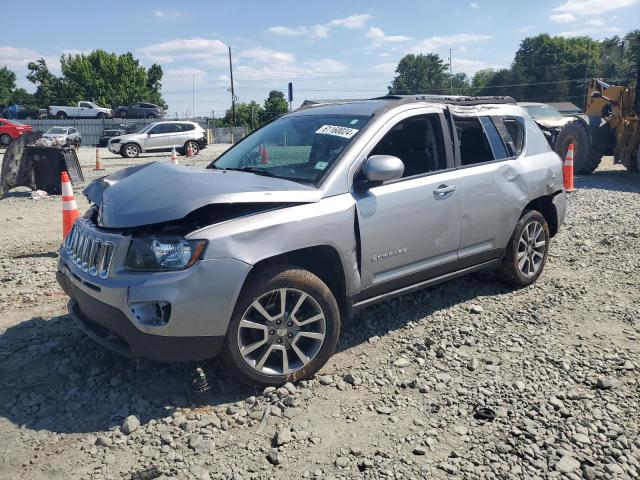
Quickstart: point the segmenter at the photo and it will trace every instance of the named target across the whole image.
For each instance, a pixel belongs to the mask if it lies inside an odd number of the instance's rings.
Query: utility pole
[[[195,75],[193,75],[192,78],[192,117],[195,118]]]
[[[231,87],[232,107],[232,118],[233,126],[236,126],[236,120],[235,97],[234,86],[233,73],[232,60],[231,47],[232,46],[228,45],[229,58],[230,76]]]
[[[253,103],[250,103],[250,109],[251,125],[251,129],[253,132],[254,128],[254,112]]]
[[[450,47],[449,52],[449,63],[450,83],[450,95],[453,95],[453,83],[452,64],[452,50]]]

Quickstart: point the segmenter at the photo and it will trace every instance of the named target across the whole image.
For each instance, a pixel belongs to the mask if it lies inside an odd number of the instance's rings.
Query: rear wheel
[[[130,143],[129,144],[125,144],[122,148],[122,155],[126,158],[133,158],[137,157],[140,153],[140,149],[136,144]]]
[[[4,145],[2,146],[8,146],[11,142],[12,140],[11,136],[5,133],[5,134],[0,135],[0,144]]]
[[[187,156],[188,149],[190,145],[192,149],[193,156],[199,155],[198,154],[200,150],[200,147],[198,143],[193,141],[186,142],[183,148],[183,155]]]
[[[67,118],[67,114],[63,111],[61,111],[57,113],[56,116],[58,119],[65,119]]]
[[[511,285],[518,287],[524,287],[534,283],[543,271],[547,258],[550,235],[548,225],[543,215],[535,210],[529,210],[523,215],[518,222],[505,252],[499,272],[502,280]]]
[[[570,143],[574,145],[574,172],[577,174],[590,174],[598,167],[603,154],[596,150],[591,148],[590,136],[587,125],[582,120],[575,120],[564,126],[558,134],[554,149],[562,159],[565,159]]]
[[[335,350],[338,340],[340,328],[340,314],[335,298],[325,283],[311,272],[293,267],[282,267],[267,269],[254,275],[240,295],[228,329],[223,352],[227,365],[246,383],[263,386],[272,385],[281,385],[289,381],[293,382],[311,377],[326,363]]]
[[[155,114],[151,113],[149,114],[147,114],[146,117],[148,119],[153,119],[158,117]]]
[[[118,112],[118,116],[121,118],[127,118],[128,114],[126,110],[121,110],[119,111]]]

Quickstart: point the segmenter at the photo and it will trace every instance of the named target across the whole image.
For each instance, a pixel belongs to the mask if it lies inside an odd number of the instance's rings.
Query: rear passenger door
[[[518,160],[524,141],[524,125],[515,119],[507,126],[502,117],[469,115],[459,116],[454,115],[453,120],[458,142],[456,164],[459,172],[458,187],[460,197],[461,219],[461,236],[459,254],[459,267],[464,268],[501,257],[521,213],[522,201],[526,194],[526,185],[520,176],[521,170]],[[509,129],[513,130],[514,139],[510,139]]]

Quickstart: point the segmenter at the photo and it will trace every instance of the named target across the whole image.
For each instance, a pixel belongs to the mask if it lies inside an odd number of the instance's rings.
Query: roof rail
[[[469,106],[473,105],[492,104],[517,104],[516,100],[509,96],[461,96],[439,95],[423,95],[419,94],[413,95],[394,95],[390,94],[384,96],[372,98],[370,100],[398,100],[403,103],[418,102],[423,102],[442,103],[454,105],[465,105]]]

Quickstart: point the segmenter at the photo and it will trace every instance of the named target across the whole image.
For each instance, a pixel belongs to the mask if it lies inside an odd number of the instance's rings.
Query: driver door
[[[456,192],[458,174],[455,168],[448,128],[443,113],[434,113],[432,107],[399,114],[385,126],[372,141],[371,149],[365,153],[365,158],[374,155],[392,155],[401,159],[406,167],[402,178],[378,185],[372,185],[354,189],[361,242],[361,267],[362,289],[360,299],[370,298],[457,270],[461,228],[459,196]]]

